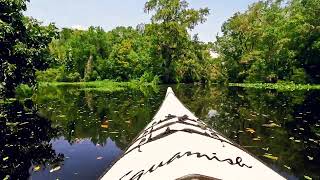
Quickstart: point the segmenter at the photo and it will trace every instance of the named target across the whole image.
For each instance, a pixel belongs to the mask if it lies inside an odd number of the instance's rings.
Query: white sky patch
[[[74,25],[70,27],[72,28],[71,29],[82,30],[86,30],[89,28],[81,25]]]
[[[60,28],[69,27],[73,27],[76,29],[87,29],[91,26],[100,26],[106,31],[111,30],[118,26],[130,26],[134,27],[141,23],[150,23],[151,14],[144,13],[143,8],[146,0],[85,0],[77,0],[75,4],[75,0],[33,0],[26,4],[28,5],[27,11],[23,14],[31,16],[41,21],[46,25],[52,22],[56,24],[56,26]],[[207,21],[203,24],[198,25],[191,34],[199,34],[199,40],[206,42],[211,42],[216,40],[216,35],[221,32],[221,25],[234,14],[239,11],[242,12],[246,10],[249,4],[260,0],[236,0],[238,1],[230,0],[217,1],[209,0],[187,0],[190,4],[190,8],[194,8],[197,9],[207,7],[210,9],[210,15],[207,17]]]
[[[220,55],[217,53],[213,51],[210,51],[210,54],[212,58],[218,58]]]

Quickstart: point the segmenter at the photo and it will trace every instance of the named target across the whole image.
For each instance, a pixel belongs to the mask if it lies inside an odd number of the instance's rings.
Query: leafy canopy
[[[225,80],[231,82],[267,82],[290,81],[297,83],[303,83],[307,82],[316,83],[320,82],[320,60],[320,50],[319,46],[320,34],[320,23],[319,19],[320,5],[320,0],[292,0],[288,1],[282,0],[274,0],[270,1],[262,1],[252,4],[246,12],[242,13],[237,13],[226,22],[222,27],[223,36],[217,37],[216,45],[216,49],[221,56],[216,63],[216,65],[224,75]]]
[[[200,80],[201,69],[196,69],[191,65],[200,66],[201,60],[195,55],[195,41],[192,40],[187,30],[192,30],[198,23],[202,23],[207,19],[205,18],[209,13],[209,9],[207,8],[197,10],[193,9],[188,9],[188,3],[184,0],[174,0],[170,1],[162,0],[149,0],[145,5],[145,12],[148,13],[155,11],[152,17],[152,24],[146,26],[146,34],[152,38],[152,48],[151,50],[152,58],[155,62],[158,71],[163,82],[195,81]],[[194,72],[197,74],[193,76]]]
[[[48,26],[42,26],[37,20],[30,18],[24,16],[22,12],[26,10],[26,0],[0,0],[0,60],[1,66],[0,75],[1,83],[0,85],[1,95],[6,97],[10,96],[10,97],[14,96],[15,89],[19,84],[23,83],[31,85],[35,85],[35,73],[37,69],[42,70],[46,69],[51,60],[47,47],[51,40],[56,34],[56,27],[51,24]]]

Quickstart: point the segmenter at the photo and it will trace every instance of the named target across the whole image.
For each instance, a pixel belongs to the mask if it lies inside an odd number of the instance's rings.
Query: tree
[[[152,24],[146,26],[146,35],[151,36],[152,38],[152,59],[157,61],[153,63],[159,68],[157,70],[163,82],[177,82],[183,80],[183,76],[187,72],[182,62],[190,61],[188,64],[195,60],[196,61],[194,52],[192,46],[191,38],[188,32],[194,28],[197,24],[205,22],[206,18],[205,18],[209,13],[209,9],[207,8],[197,10],[193,9],[188,9],[188,3],[184,0],[173,0],[169,1],[161,0],[149,0],[145,5],[145,12],[148,13],[155,11],[155,12],[151,20]],[[180,76],[176,75],[180,73]]]
[[[320,76],[317,70],[319,69],[319,50],[318,45],[320,32],[318,28],[320,24],[316,14],[319,12],[320,0],[312,0],[308,1],[302,0],[292,0],[288,1],[282,0],[272,0],[270,1],[262,1],[252,4],[246,12],[242,13],[237,13],[226,22],[224,24],[222,28],[223,35],[217,38],[216,44],[216,49],[221,55],[220,62],[223,62],[226,68],[222,69],[223,73],[227,75],[227,80],[233,82],[265,82],[292,81],[296,83],[304,83],[308,80],[311,82],[318,82]]]
[[[31,85],[35,85],[35,74],[36,70],[42,70],[46,69],[51,60],[47,46],[56,34],[56,28],[52,23],[48,26],[42,26],[37,20],[30,18],[24,16],[22,12],[26,10],[26,4],[27,0],[0,0],[0,56],[1,66],[0,75],[1,83],[0,87],[2,96],[7,97],[13,97],[15,89],[19,84],[23,83]]]
[[[61,77],[55,78],[49,78],[61,81],[72,81],[76,79],[86,80],[109,79],[120,81],[126,81],[136,79],[148,81],[161,77],[163,82],[186,82],[205,81],[209,79],[207,74],[213,74],[204,66],[212,66],[208,45],[199,41],[198,37],[191,38],[188,32],[192,30],[197,24],[206,21],[205,17],[210,12],[207,8],[198,10],[188,9],[188,2],[176,0],[170,1],[158,1],[150,0],[145,5],[145,12],[155,11],[151,24],[139,24],[135,29],[131,27],[118,27],[108,32],[104,32],[101,27],[90,27],[87,31],[64,29],[60,32],[60,37],[54,40],[50,45],[50,52],[58,61],[47,73],[50,77],[60,71]],[[42,80],[46,73],[38,73]]]

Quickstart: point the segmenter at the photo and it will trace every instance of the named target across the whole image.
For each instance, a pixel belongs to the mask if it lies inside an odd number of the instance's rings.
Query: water
[[[7,177],[17,179],[96,179],[105,172],[122,153],[133,139],[150,121],[162,102],[166,89],[165,85],[157,89],[128,90],[120,92],[109,93],[101,92],[86,92],[73,87],[50,87],[39,90],[32,100],[7,104],[1,104],[0,139],[0,178]],[[290,179],[302,179],[310,177],[314,179],[320,179],[320,91],[304,91],[280,92],[273,90],[257,90],[238,88],[214,87],[204,87],[196,85],[180,85],[172,87],[176,94],[186,106],[209,125],[218,130],[259,158],[275,170]]]

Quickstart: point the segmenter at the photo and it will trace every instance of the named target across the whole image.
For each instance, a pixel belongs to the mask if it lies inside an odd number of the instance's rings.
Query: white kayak
[[[224,137],[222,134],[210,128],[186,108],[177,98],[171,88],[168,88],[165,98],[160,108],[153,119],[137,137],[125,152],[121,158],[100,178],[103,180],[191,180],[196,179],[211,180],[238,180],[243,179],[247,180],[252,179],[252,180],[263,179],[271,180],[286,179],[267,166],[238,145]]]

